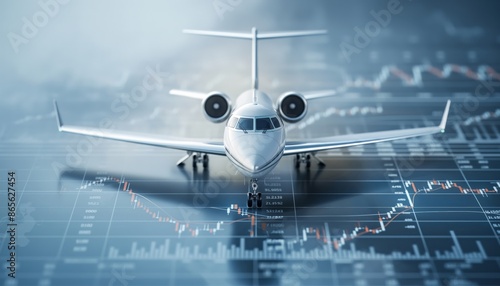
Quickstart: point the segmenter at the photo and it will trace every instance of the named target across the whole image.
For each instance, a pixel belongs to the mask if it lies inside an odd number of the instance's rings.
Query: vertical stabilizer
[[[252,88],[256,90],[258,90],[258,57],[257,55],[258,51],[257,42],[258,36],[258,32],[257,30],[254,26],[252,29]]]

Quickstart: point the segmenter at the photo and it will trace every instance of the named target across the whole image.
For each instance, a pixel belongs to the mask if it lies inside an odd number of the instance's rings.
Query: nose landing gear
[[[256,207],[261,209],[262,205],[262,194],[259,192],[257,192],[258,187],[257,180],[258,179],[251,179],[249,189],[250,187],[252,188],[252,192],[249,190],[248,194],[247,207],[250,208],[254,207],[254,203],[256,203]]]

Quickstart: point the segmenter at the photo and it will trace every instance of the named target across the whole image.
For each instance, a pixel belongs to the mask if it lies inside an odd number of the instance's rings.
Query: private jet
[[[337,148],[347,147],[433,134],[445,131],[445,127],[450,107],[450,100],[447,101],[440,124],[436,126],[333,136],[299,141],[287,140],[284,123],[297,123],[306,116],[309,101],[332,95],[333,91],[322,91],[302,93],[292,91],[282,94],[275,104],[268,95],[259,89],[258,72],[258,40],[321,35],[327,34],[326,30],[293,31],[285,32],[261,33],[254,27],[250,33],[191,30],[183,30],[184,33],[199,35],[250,40],[252,45],[252,87],[238,96],[233,107],[229,97],[223,92],[215,91],[208,93],[174,89],[169,92],[173,95],[182,96],[198,99],[201,103],[202,109],[206,118],[215,123],[226,122],[223,139],[217,142],[210,141],[178,140],[158,134],[143,134],[124,131],[65,125],[60,114],[56,100],[54,104],[59,131],[140,144],[188,151],[176,164],[181,165],[192,156],[193,168],[201,163],[204,168],[208,167],[208,155],[217,155],[226,156],[239,172],[249,179],[249,184],[247,206],[250,208],[255,206],[262,207],[262,196],[258,189],[258,180],[271,172],[283,156],[295,156],[295,166],[299,168],[302,163],[309,169],[313,157],[321,166],[325,164],[316,156],[316,152]]]

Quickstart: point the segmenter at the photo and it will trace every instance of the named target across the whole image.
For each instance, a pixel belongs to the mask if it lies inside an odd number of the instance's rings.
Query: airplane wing
[[[129,142],[146,145],[160,147],[182,150],[193,152],[198,152],[216,155],[225,155],[225,150],[223,142],[203,142],[187,140],[178,140],[162,136],[123,131],[85,127],[66,125],[64,125],[59,112],[58,106],[56,101],[54,101],[54,106],[56,113],[59,132],[64,132],[84,135],[120,141]]]
[[[321,138],[305,141],[288,141],[285,146],[284,155],[289,155],[301,153],[308,153],[344,147],[349,147],[359,145],[382,142],[413,137],[433,134],[445,131],[445,128],[450,107],[450,100],[448,100],[440,123],[438,126],[418,128],[397,130],[343,135]]]

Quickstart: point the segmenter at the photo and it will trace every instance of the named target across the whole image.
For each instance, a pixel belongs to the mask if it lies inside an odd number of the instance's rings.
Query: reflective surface
[[[376,21],[370,11],[388,10],[388,1],[344,3],[326,0],[312,4],[243,1],[231,10],[216,10],[209,0],[203,14],[211,21],[197,15],[196,0],[175,11],[173,3],[132,8],[126,5],[118,12],[113,5],[99,12],[81,3],[69,3],[17,53],[4,42],[2,57],[6,57],[0,89],[3,102],[0,106],[0,201],[1,234],[0,257],[5,262],[9,257],[8,172],[16,172],[16,279],[9,278],[6,261],[0,278],[4,285],[495,285],[500,279],[500,100],[499,25],[494,4],[401,2],[403,9],[360,48],[352,40],[370,21]],[[308,103],[308,115],[298,124],[284,124],[288,136],[295,139],[311,139],[320,136],[427,126],[438,123],[446,99],[451,98],[453,104],[445,134],[318,153],[327,167],[319,167],[313,159],[310,169],[294,167],[293,157],[285,157],[269,175],[259,181],[265,201],[262,209],[246,209],[247,182],[224,157],[210,156],[209,169],[193,168],[190,161],[182,168],[175,166],[182,152],[58,134],[51,99],[56,98],[66,122],[193,138],[222,138],[224,125],[205,121],[199,102],[166,94],[171,87],[202,91],[221,90],[233,96],[249,88],[250,58],[248,44],[216,39],[186,38],[178,34],[181,28],[236,30],[257,26],[262,31],[304,28],[329,28],[330,35],[323,39],[294,39],[261,44],[260,87],[276,100],[284,91],[338,89],[338,95]],[[116,32],[116,41],[111,43],[102,39],[114,38],[106,34],[106,19],[120,15],[137,25],[126,30],[131,40]],[[34,11],[12,7],[11,12],[20,18],[6,18],[3,32],[21,33],[22,16],[31,16]],[[145,47],[160,46],[158,54],[137,43],[129,46],[134,56],[107,52],[120,41],[151,40]],[[82,25],[82,33],[73,33],[88,17],[78,16],[94,11],[94,20],[102,25]],[[340,46],[344,40],[355,48],[348,61]],[[89,52],[79,56],[68,42],[80,43]],[[161,27],[140,17],[142,11],[159,22]],[[146,31],[169,30],[167,41],[159,33],[148,34]],[[50,53],[49,48],[60,42],[61,53]],[[189,19],[174,21],[176,13]],[[147,90],[144,79],[156,87]],[[75,37],[67,41],[67,28]],[[147,92],[143,97],[138,92],[142,86]]]

